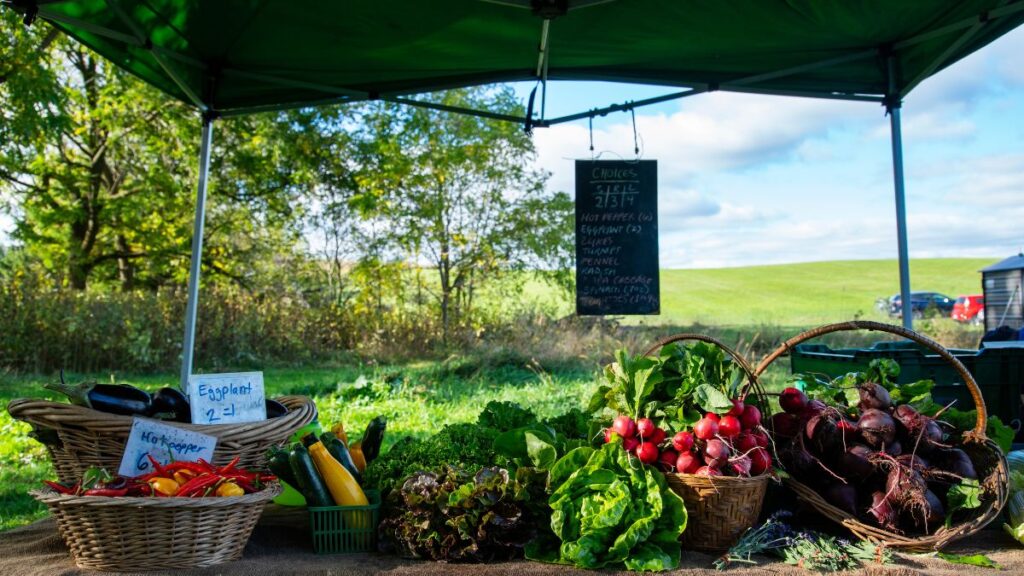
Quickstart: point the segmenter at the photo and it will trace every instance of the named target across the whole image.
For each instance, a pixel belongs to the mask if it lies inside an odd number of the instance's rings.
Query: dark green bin
[[[915,342],[901,341],[875,343],[871,348],[853,349],[833,349],[823,344],[799,344],[791,352],[791,368],[793,373],[821,374],[834,378],[850,372],[865,371],[873,359],[888,358],[897,362],[901,369],[897,382],[901,384],[926,379],[934,380],[933,398],[937,403],[946,404],[956,399],[955,406],[963,410],[973,409],[974,403],[959,373],[946,360]],[[954,349],[949,350],[973,376],[981,391],[988,413],[997,416],[1005,423],[1017,430],[1017,437],[1021,440],[1022,396],[1024,389],[1024,348],[984,348],[980,350]]]
[[[346,506],[308,507],[314,551],[319,554],[335,554],[369,552],[375,551],[381,501],[379,491],[366,489],[365,494],[370,504],[363,506]]]

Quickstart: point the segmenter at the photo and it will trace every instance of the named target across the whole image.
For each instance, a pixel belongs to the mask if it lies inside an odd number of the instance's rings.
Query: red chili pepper
[[[166,475],[165,468],[157,460],[147,453],[147,457],[153,466],[155,471],[157,472],[160,477]]]
[[[44,480],[44,483],[53,489],[60,494],[68,495],[72,495],[76,494],[79,488],[78,483],[71,487],[69,487],[59,483],[47,480]]]
[[[126,488],[115,489],[99,488],[94,488],[85,491],[83,496],[96,496],[115,497],[126,496],[128,489]]]
[[[229,463],[218,470],[218,473],[222,474],[222,475],[232,471],[239,462],[240,460],[240,455],[233,458]]]
[[[151,487],[145,483],[133,483],[128,485],[128,490],[127,495],[136,496],[151,496],[153,492]]]
[[[270,474],[260,474],[259,477],[259,481],[265,483],[272,482],[278,480],[277,476]]]
[[[199,458],[196,462],[202,469],[203,472],[214,473],[217,471],[215,467],[203,458]]]
[[[211,471],[208,464],[204,466],[203,464],[197,462],[177,461],[168,465],[164,470],[167,472],[166,477],[171,477],[175,471],[183,470],[188,470],[198,475],[208,473]]]
[[[215,475],[205,475],[191,480],[184,485],[180,487],[176,495],[179,497],[189,497],[211,485],[215,484],[224,479]]]

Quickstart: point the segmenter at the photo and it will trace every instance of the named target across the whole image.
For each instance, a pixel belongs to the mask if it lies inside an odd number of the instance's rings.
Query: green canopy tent
[[[203,130],[182,369],[183,386],[191,372],[212,122],[219,117],[325,104],[379,99],[478,115],[541,127],[717,90],[872,102],[884,105],[891,122],[903,323],[911,326],[900,121],[901,100],[923,80],[1024,23],[1024,0],[732,0],[477,0],[296,2],[292,0],[1,0],[24,15],[26,24],[41,18],[152,85],[202,111]],[[556,118],[544,118],[544,90],[536,113],[532,95],[527,115],[521,118],[479,110],[461,110],[419,101],[412,95],[446,88],[535,79],[545,87],[548,80],[597,80],[662,85],[680,88],[667,95]]]

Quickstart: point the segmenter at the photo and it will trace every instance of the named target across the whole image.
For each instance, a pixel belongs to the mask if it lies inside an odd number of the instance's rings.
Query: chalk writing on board
[[[621,314],[658,314],[660,309],[657,224],[657,201],[656,162],[651,160],[639,161],[592,161],[578,160],[576,164],[576,251],[577,315]]]
[[[159,421],[135,417],[133,421],[118,472],[122,476],[134,476],[150,472],[151,466],[149,456],[164,465],[176,460],[194,461],[200,458],[212,461],[217,441],[216,437],[181,428]]]
[[[259,421],[267,419],[262,371],[245,373],[212,374],[194,375],[189,377],[188,390],[193,422],[203,424],[221,424]]]

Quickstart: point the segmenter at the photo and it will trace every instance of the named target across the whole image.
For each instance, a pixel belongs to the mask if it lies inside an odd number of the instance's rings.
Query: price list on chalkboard
[[[657,212],[657,162],[653,160],[618,161],[576,160],[576,306],[578,315],[632,315],[659,314],[660,306]]]

